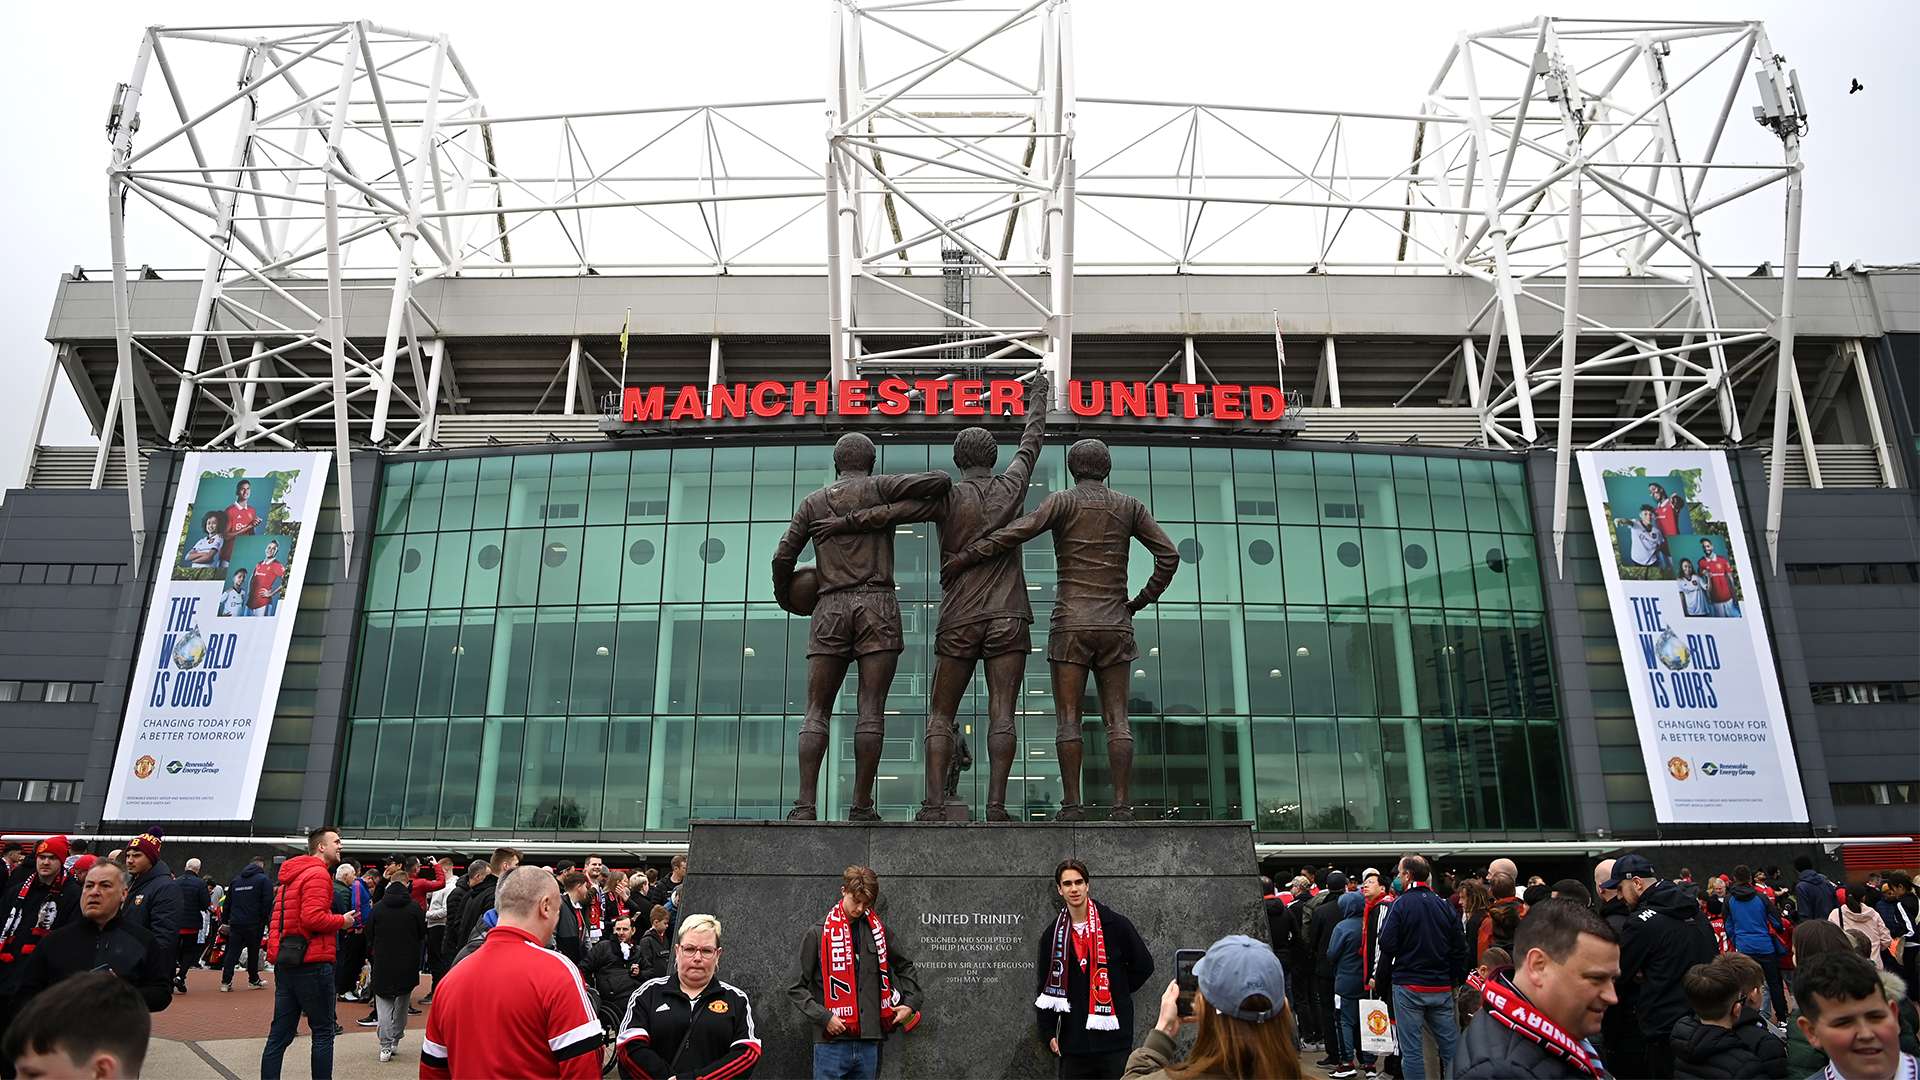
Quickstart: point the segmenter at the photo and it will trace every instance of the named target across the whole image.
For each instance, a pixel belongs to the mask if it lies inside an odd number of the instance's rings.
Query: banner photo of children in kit
[[[1753,565],[1727,456],[1719,451],[1584,451],[1579,456],[1581,475],[1641,744],[1658,822],[1680,823],[1734,820],[1804,822],[1807,813],[1763,610],[1746,610],[1746,570]]]
[[[1673,581],[1679,606],[1687,615],[1704,618],[1742,618],[1740,574],[1733,561],[1727,526],[1701,494],[1702,469],[1684,469],[1658,476],[1637,468],[1604,472],[1606,517],[1612,524],[1616,567],[1622,580]]]
[[[233,549],[242,539],[263,535],[273,526],[272,502],[277,498],[283,501],[291,477],[286,475],[245,476],[234,470],[203,473],[198,484],[172,577],[176,580],[219,580],[230,566],[240,565],[233,560]],[[287,520],[284,504],[278,520]]]
[[[109,820],[247,820],[251,815],[284,670],[302,584],[324,493],[330,456],[321,452],[195,452],[185,455],[174,489],[169,522],[159,534],[174,539],[160,557],[172,565],[153,582],[107,798]]]

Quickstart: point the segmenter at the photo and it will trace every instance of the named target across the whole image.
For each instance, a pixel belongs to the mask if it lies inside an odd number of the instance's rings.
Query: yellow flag
[[[627,360],[631,314],[631,309],[627,308],[619,338],[621,358],[623,366]]]

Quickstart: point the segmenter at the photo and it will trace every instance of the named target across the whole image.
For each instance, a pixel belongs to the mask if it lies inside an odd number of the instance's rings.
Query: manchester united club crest
[[[1692,769],[1690,763],[1684,758],[1676,756],[1669,759],[1667,763],[1667,770],[1675,781],[1686,781],[1691,774]]]
[[[729,1005],[724,999],[715,999],[709,1003],[708,1007],[709,1011],[718,1014],[726,1014],[729,1010]]]
[[[154,773],[157,763],[155,758],[150,755],[141,755],[134,764],[133,771],[136,778],[144,780],[148,778]]]

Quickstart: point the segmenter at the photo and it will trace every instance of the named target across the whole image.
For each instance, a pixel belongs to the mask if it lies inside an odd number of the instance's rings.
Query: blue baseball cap
[[[1195,965],[1194,970],[1200,993],[1208,1004],[1223,1014],[1251,1023],[1262,1023],[1276,1016],[1286,1004],[1284,970],[1280,961],[1267,944],[1245,935],[1230,935],[1215,942]],[[1244,1008],[1247,999],[1257,995],[1265,997],[1270,1006],[1265,1011]]]
[[[1654,868],[1648,859],[1638,854],[1630,853],[1621,856],[1615,860],[1610,879],[1601,883],[1600,887],[1611,890],[1619,888],[1623,880],[1629,877],[1652,879],[1656,877]]]

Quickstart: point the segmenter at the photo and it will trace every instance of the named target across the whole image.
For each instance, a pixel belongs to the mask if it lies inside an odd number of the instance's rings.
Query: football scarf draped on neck
[[[1486,1014],[1493,1021],[1538,1044],[1547,1055],[1566,1061],[1572,1068],[1596,1080],[1605,1080],[1610,1076],[1579,1040],[1574,1039],[1531,1004],[1514,987],[1504,972],[1485,979],[1481,989]]]
[[[826,915],[820,945],[820,964],[826,1008],[830,1014],[840,1018],[856,1038],[860,1034],[859,1001],[852,926],[841,904],[836,903]],[[894,1025],[893,1008],[901,1003],[893,984],[885,930],[876,913],[870,910],[865,915],[873,940],[880,981],[881,1022],[883,1031],[891,1030]]]
[[[1088,901],[1089,992],[1087,1006],[1086,1028],[1090,1030],[1118,1030],[1119,1024],[1112,997],[1107,948],[1096,904]],[[1072,963],[1071,918],[1069,911],[1063,907],[1057,918],[1053,933],[1052,954],[1045,986],[1035,1001],[1035,1008],[1063,1013],[1072,1012],[1067,990],[1067,964]]]

